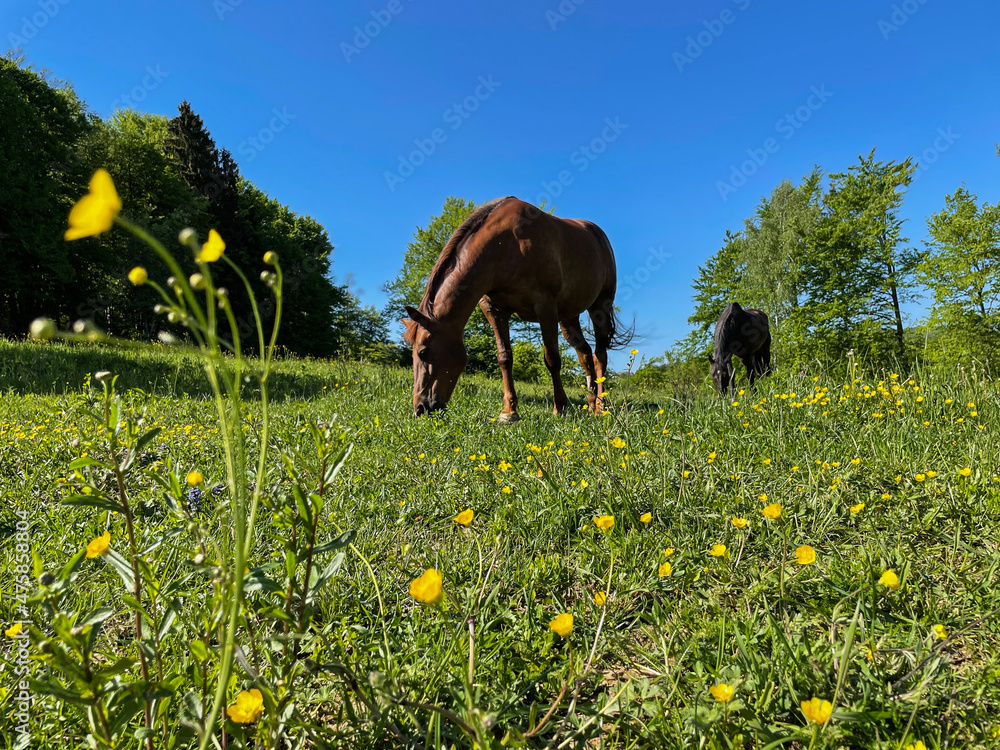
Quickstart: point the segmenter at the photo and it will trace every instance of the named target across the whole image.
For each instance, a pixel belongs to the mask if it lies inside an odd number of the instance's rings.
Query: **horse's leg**
[[[763,344],[756,353],[755,360],[758,366],[760,375],[769,375],[772,371],[770,347],[771,347],[771,335],[768,333]]]
[[[512,368],[513,358],[509,332],[509,314],[500,311],[484,298],[478,303],[481,310],[494,331],[497,348],[497,357],[501,372],[504,389],[504,397],[503,408],[497,420],[507,423],[518,421],[517,402]]]
[[[602,396],[605,390],[603,382],[608,365],[607,351],[610,346],[613,321],[613,297],[607,296],[598,298],[588,310],[595,336],[595,344],[594,365],[597,387],[597,398],[595,408],[595,414],[599,416],[603,411],[603,405]]]
[[[595,370],[592,350],[583,333],[578,317],[561,322],[562,330],[567,341],[577,352],[578,359],[584,370],[586,376],[589,407],[591,411],[596,411],[598,385],[596,381],[597,377]]]
[[[753,390],[758,372],[757,370],[756,355],[752,353],[744,357],[740,357],[746,367],[749,384],[748,389]],[[731,383],[731,395],[735,395],[736,390],[734,382],[735,378]]]
[[[554,396],[554,414],[561,416],[565,414],[568,403],[568,398],[564,390],[561,380],[561,355],[559,347],[559,326],[557,316],[554,309],[537,312],[541,331],[545,363],[553,380]]]

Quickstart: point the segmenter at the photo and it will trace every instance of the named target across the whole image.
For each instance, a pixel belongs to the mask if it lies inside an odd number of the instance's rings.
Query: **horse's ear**
[[[416,325],[413,321],[408,318],[402,318],[400,321],[404,326],[403,340],[407,345],[412,347],[415,343]]]
[[[412,306],[407,305],[403,308],[411,320],[430,331],[434,330],[437,326],[437,321],[433,318],[423,313]]]

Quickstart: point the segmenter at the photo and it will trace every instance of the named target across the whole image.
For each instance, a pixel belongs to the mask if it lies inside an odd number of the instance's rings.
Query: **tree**
[[[831,175],[831,185],[823,200],[821,214],[807,244],[801,271],[802,291],[806,301],[793,314],[793,326],[809,348],[831,358],[838,358],[851,349],[878,356],[892,353],[905,363],[906,355],[901,305],[912,293],[918,254],[906,245],[907,239],[901,236],[902,219],[897,215],[903,196],[899,189],[909,185],[915,167],[909,158],[900,164],[875,161],[874,150],[846,172]]]
[[[1000,203],[979,205],[977,196],[960,187],[954,194],[946,196],[946,207],[926,220],[931,239],[927,242],[929,250],[919,268],[920,278],[934,296],[928,324],[944,329],[944,338],[941,342],[951,358],[963,358],[971,353],[986,355],[1000,343],[1000,249]]]

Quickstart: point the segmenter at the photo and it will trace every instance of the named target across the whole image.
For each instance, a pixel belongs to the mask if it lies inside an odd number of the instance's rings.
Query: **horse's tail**
[[[610,337],[608,345],[610,349],[622,349],[628,346],[633,340],[635,333],[635,319],[627,328],[623,328],[621,320],[614,308],[612,303],[609,318],[609,331]]]

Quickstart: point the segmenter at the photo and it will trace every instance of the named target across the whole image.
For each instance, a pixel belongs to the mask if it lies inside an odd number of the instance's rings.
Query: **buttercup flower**
[[[855,514],[859,513],[865,508],[865,503],[862,502],[850,507],[850,513]]]
[[[921,482],[925,481],[926,476],[922,473],[917,473],[914,478],[917,482]]]
[[[606,600],[606,593],[603,591],[599,591],[595,593],[593,599],[594,603],[598,606],[603,606]]]
[[[734,518],[730,521],[734,527],[741,530],[745,528],[749,525],[749,521],[745,519],[740,517],[741,518]]]
[[[639,350],[637,349],[632,349],[630,352],[631,356],[633,356],[637,355]]]
[[[663,577],[669,577],[672,573],[672,567],[670,562],[665,562],[658,566],[658,576],[662,578]]]
[[[616,438],[610,442],[614,447],[620,449],[625,447],[625,442],[620,438]]]
[[[203,262],[215,262],[221,257],[225,249],[225,243],[215,229],[211,229],[209,232],[208,240],[203,244],[197,260]]]
[[[899,580],[897,574],[892,569],[888,569],[881,575],[877,583],[890,589],[895,590],[899,588]]]
[[[13,638],[18,636],[22,631],[22,624],[19,622],[13,625],[9,628],[4,631],[6,636]]]
[[[932,629],[935,635],[939,639],[946,639],[948,636],[946,628],[943,624],[935,624]]]
[[[233,721],[237,723],[250,723],[256,720],[263,711],[263,704],[262,695],[260,691],[254,688],[249,691],[243,691],[238,695],[235,703],[227,708],[227,716]]]
[[[722,683],[710,686],[709,691],[716,701],[724,703],[730,701],[734,694],[734,690],[733,686]]]
[[[778,503],[771,503],[763,508],[762,512],[765,517],[772,520],[778,519],[782,513],[782,506]]]
[[[423,574],[411,582],[409,589],[409,594],[422,603],[435,604],[441,601],[442,597],[442,578],[440,574],[436,569],[431,568],[426,570]]]
[[[904,750],[926,750],[926,746],[919,740],[914,743],[906,745]]]
[[[202,473],[196,470],[188,473],[186,479],[188,484],[193,487],[197,486],[203,483],[204,479]]]
[[[148,278],[148,274],[145,268],[138,266],[135,267],[129,272],[128,277],[132,284],[138,286],[145,284]]]
[[[474,512],[470,507],[460,513],[451,520],[463,526],[469,526],[474,518]]]
[[[647,524],[651,522],[652,518],[652,514],[648,512],[640,515],[640,521]]]
[[[712,556],[719,557],[723,556],[726,553],[727,549],[726,545],[722,544],[715,544],[708,554]]]
[[[86,558],[94,558],[104,554],[108,551],[110,544],[110,532],[106,530],[103,535],[95,538],[89,542],[86,548]]]
[[[107,171],[102,168],[97,170],[90,180],[89,193],[81,198],[73,207],[69,216],[69,227],[64,234],[65,240],[71,240],[98,235],[111,229],[115,219],[121,211],[122,205],[111,178]]]
[[[549,625],[550,629],[565,639],[573,629],[574,621],[573,615],[569,613],[562,613],[552,620]]]
[[[605,532],[609,530],[614,526],[614,515],[602,515],[594,518],[594,525],[598,528]]]
[[[814,563],[816,559],[816,552],[810,545],[802,545],[795,550],[795,553],[798,564],[804,566]]]
[[[966,467],[958,470],[959,475],[963,477],[968,478],[971,474],[971,467]]]
[[[802,701],[800,705],[803,713],[807,720],[819,724],[825,723],[830,717],[832,713],[832,704],[828,701],[815,697],[808,701]]]

